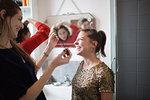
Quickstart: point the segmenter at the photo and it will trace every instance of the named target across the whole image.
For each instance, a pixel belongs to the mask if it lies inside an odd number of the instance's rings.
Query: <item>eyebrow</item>
[[[82,37],[78,37],[80,38],[84,38],[83,35]]]

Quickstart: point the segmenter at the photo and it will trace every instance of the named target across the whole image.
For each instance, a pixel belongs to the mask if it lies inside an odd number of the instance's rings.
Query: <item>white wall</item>
[[[100,29],[105,31],[107,38],[106,46],[105,49],[107,57],[101,60],[103,60],[109,67],[111,64],[111,55],[110,36],[111,38],[110,33],[110,0],[74,0],[74,1],[79,9],[80,9],[81,13],[91,13],[96,19],[96,26],[97,30],[101,30]],[[38,6],[38,17],[40,21],[44,22],[47,16],[54,15],[56,15],[58,11],[59,10],[59,15],[69,13],[79,13],[79,12],[74,5],[73,6],[72,0],[65,0],[64,4],[60,10],[59,9],[60,5],[62,4],[63,0],[38,0],[37,2]],[[73,56],[72,60],[77,60],[75,55],[73,52]],[[57,50],[59,49],[55,49],[55,51]],[[81,60],[80,58],[79,60]]]

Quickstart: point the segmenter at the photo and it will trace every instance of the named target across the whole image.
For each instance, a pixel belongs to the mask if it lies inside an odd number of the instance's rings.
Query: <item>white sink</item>
[[[62,86],[64,85],[59,86],[49,85],[45,85],[43,89],[44,92],[47,99],[48,100],[71,100],[72,88],[72,86]]]

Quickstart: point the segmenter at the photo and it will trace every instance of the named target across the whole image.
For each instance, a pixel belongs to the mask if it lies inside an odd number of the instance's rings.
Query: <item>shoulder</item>
[[[70,28],[74,31],[80,30],[80,28],[73,24],[72,25],[71,23]]]
[[[10,59],[9,58],[10,53],[8,49],[0,49],[0,61],[2,62],[6,60],[6,59]]]
[[[77,70],[81,70],[84,62],[85,61],[81,61],[79,65]]]
[[[103,77],[108,76],[114,76],[114,74],[112,70],[103,62],[98,65],[96,70],[98,75],[105,76]]]

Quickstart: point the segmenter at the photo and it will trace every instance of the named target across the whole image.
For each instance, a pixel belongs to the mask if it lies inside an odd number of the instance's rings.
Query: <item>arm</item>
[[[33,20],[35,19],[30,19],[28,18],[27,20],[28,22],[33,24],[35,27],[35,24],[39,21]]]
[[[29,19],[25,20],[23,24],[27,26],[28,26],[29,23],[33,24],[35,27],[36,22],[39,22],[33,19],[27,18]]]
[[[102,92],[101,95],[101,100],[113,100],[113,93],[108,93]]]
[[[103,69],[103,73],[101,79],[99,83],[100,89],[99,88],[101,95],[101,100],[113,100],[114,85],[114,75],[112,70],[107,67]]]
[[[26,94],[19,99],[20,100],[35,100],[36,98],[39,94],[44,86],[51,75],[51,74],[56,67],[62,65],[63,64],[67,64],[69,61],[72,55],[69,49],[68,49],[70,56],[64,56],[66,53],[65,51],[64,51],[55,58],[50,64],[45,72],[38,81],[37,81],[27,90]],[[63,55],[64,57],[63,59],[62,57]]]
[[[38,30],[35,35],[34,35],[30,38],[26,40],[19,44],[21,48],[22,47],[25,51],[25,52],[29,54],[30,55],[33,51],[35,49],[43,42],[47,39],[48,39],[49,31],[50,33],[50,28],[46,25],[42,23],[38,22],[34,20],[31,20],[33,21],[29,21],[34,24],[35,22],[35,26]]]
[[[72,30],[72,34],[76,35],[77,36],[80,31],[80,28],[73,24],[71,24],[70,27]]]
[[[36,61],[36,64],[38,66],[38,69],[42,66],[49,54],[56,45],[59,40],[59,38],[56,36],[56,34],[53,34],[53,32],[50,33],[51,36],[50,37],[48,41],[48,43],[43,53],[42,54],[41,57]],[[52,31],[54,28],[52,28]],[[52,35],[51,34],[52,34]]]

